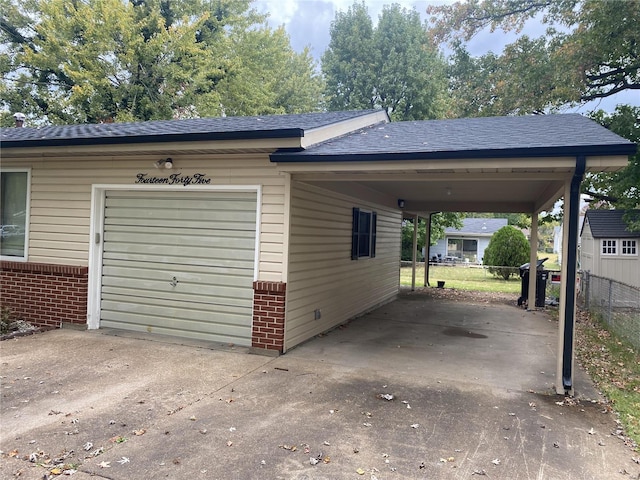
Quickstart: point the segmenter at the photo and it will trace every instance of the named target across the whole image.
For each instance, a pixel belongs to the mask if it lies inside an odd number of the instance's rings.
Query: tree
[[[640,89],[640,43],[638,39],[638,25],[640,21],[640,0],[543,0],[533,2],[529,0],[483,0],[440,6],[431,6],[427,10],[433,17],[432,35],[439,41],[452,40],[456,46],[452,71],[455,75],[451,90],[462,96],[460,113],[473,113],[473,109],[464,107],[474,106],[484,114],[520,114],[553,109],[568,104],[582,103],[616,94],[622,91]],[[535,17],[540,19],[549,26],[544,36],[537,39],[521,36],[498,56],[491,53],[480,59],[470,59],[461,48],[460,41],[466,41],[485,28],[520,32],[527,21]],[[479,67],[479,78],[487,92],[478,92],[478,81],[473,78],[473,67]]]
[[[582,186],[583,192],[591,195],[596,200],[600,200],[600,208],[612,208],[629,210],[640,208],[640,151],[631,157],[628,166],[617,172],[605,172],[597,174],[587,174]],[[617,107],[613,114],[608,114],[600,110],[591,115],[595,120],[614,132],[636,143],[640,143],[640,107],[633,107],[624,105]],[[640,230],[640,218],[629,215],[625,215],[625,220],[631,230]]]
[[[528,261],[530,249],[528,241],[522,231],[510,225],[503,227],[493,234],[487,247],[484,252],[484,264],[490,266],[489,272],[506,280],[512,275],[518,272],[513,267],[518,267]]]
[[[481,0],[429,7],[427,11],[433,15],[433,28],[429,31],[439,41],[451,41],[454,49],[449,63],[450,91],[455,98],[448,116],[481,116],[538,113],[558,110],[561,106],[581,104],[621,92],[640,90],[640,43],[638,35],[640,20],[640,0]],[[587,175],[582,190],[594,194],[600,199],[616,199],[604,206],[629,209],[640,206],[640,160],[636,154],[622,172]],[[499,55],[492,53],[476,58],[470,56],[462,43],[484,29],[520,32],[527,21],[535,17],[549,26],[544,35],[536,40],[522,35]],[[606,127],[631,141],[638,142],[640,108],[622,105],[612,115],[597,111],[590,116]],[[640,220],[626,217],[629,226],[640,226]],[[555,219],[555,215],[547,215],[544,220]]]
[[[309,52],[298,55],[290,47],[288,38],[282,29],[272,30],[265,25],[266,17],[250,9],[251,0],[29,0],[22,2],[0,0],[0,77],[0,104],[6,111],[2,120],[5,124],[10,121],[8,112],[23,111],[32,123],[75,123],[161,119],[176,117],[221,115],[228,111],[235,115],[318,110],[323,86]],[[277,75],[290,81],[263,80],[262,76]]]
[[[426,27],[422,25],[417,11],[405,9],[396,4],[384,7],[377,26],[374,27],[364,3],[355,3],[345,12],[338,12],[331,26],[329,47],[322,57],[322,70],[326,78],[327,107],[331,110],[374,108],[386,108],[393,120],[411,120],[441,117],[444,112],[446,84],[444,60],[426,34]]]

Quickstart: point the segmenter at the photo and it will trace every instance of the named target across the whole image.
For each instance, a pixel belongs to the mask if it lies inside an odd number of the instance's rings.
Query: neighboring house
[[[608,278],[640,289],[640,230],[630,231],[623,218],[625,211],[621,210],[587,210],[584,223],[581,231],[580,268],[598,276]],[[636,212],[640,214],[640,210]]]
[[[430,261],[461,262],[477,264],[481,264],[483,260],[485,250],[488,245],[493,234],[501,228],[508,224],[508,220],[504,218],[464,218],[462,228],[458,229],[450,227],[445,229],[445,238],[439,239],[436,245],[431,246],[429,255]]]
[[[86,325],[89,329],[112,328],[177,336],[283,352],[310,338],[393,299],[398,295],[402,220],[405,215],[420,217],[436,211],[537,212],[550,208],[576,178],[574,170],[593,172],[622,169],[636,146],[581,115],[545,115],[400,122],[391,122],[383,110],[358,111],[3,129],[0,147],[2,156],[0,224],[7,227],[0,244],[1,302],[27,321],[54,326],[67,322]]]

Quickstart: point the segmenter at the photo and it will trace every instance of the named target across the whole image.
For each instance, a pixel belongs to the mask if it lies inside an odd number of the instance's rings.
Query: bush
[[[484,264],[490,267],[489,272],[506,280],[508,280],[510,276],[518,273],[517,267],[527,262],[530,256],[530,248],[529,243],[522,231],[512,226],[505,226],[493,234],[489,243],[484,252]]]
[[[12,313],[10,309],[3,305],[0,309],[0,334],[4,334],[9,332],[12,321],[11,319]]]

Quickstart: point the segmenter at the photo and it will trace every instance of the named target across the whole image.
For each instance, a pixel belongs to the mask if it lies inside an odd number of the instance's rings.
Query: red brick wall
[[[88,284],[88,267],[0,261],[0,305],[10,308],[14,316],[38,326],[60,327],[62,322],[86,324]]]
[[[253,283],[254,292],[253,307],[252,347],[270,350],[275,350],[282,353],[284,348],[284,326],[285,312],[286,284],[281,282],[275,282],[257,281]]]

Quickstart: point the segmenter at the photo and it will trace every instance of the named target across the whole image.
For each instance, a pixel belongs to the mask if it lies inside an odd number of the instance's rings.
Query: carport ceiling
[[[281,150],[271,155],[271,161],[277,163],[280,170],[291,174],[293,179],[345,194],[357,194],[361,198],[381,201],[390,206],[397,206],[398,199],[405,200],[405,213],[422,213],[439,211],[514,212],[532,213],[550,209],[564,193],[564,188],[571,180],[578,157],[585,157],[587,171],[617,171],[628,164],[628,155],[635,152],[635,145],[581,115],[563,115],[475,118],[446,120],[398,122],[377,124],[299,151]]]
[[[306,182],[333,191],[346,194],[355,190],[366,191],[387,197],[386,203],[397,204],[397,199],[404,199],[406,212],[451,211],[501,212],[529,212],[547,209],[563,194],[564,178],[528,177],[484,177],[480,175],[445,175],[432,178],[422,174],[409,178],[389,180],[387,175],[385,179],[349,179],[349,175],[345,175],[342,181],[316,179]]]

